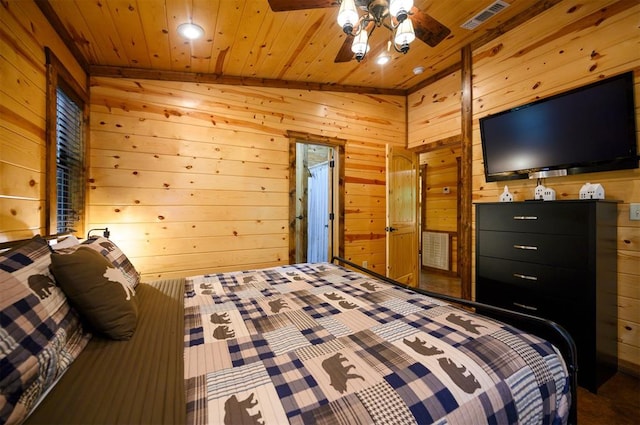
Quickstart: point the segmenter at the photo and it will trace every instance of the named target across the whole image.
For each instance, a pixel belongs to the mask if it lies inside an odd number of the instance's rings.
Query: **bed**
[[[3,295],[0,423],[185,423],[189,424],[434,423],[442,424],[481,423],[576,423],[575,347],[561,327],[538,318],[513,313],[519,324],[545,328],[553,343],[472,311],[492,307],[406,288],[380,275],[370,275],[353,263],[335,257],[331,263],[308,263],[141,283],[134,267],[112,241],[99,237],[53,251],[44,239],[37,237],[0,255],[0,291]],[[98,254],[108,262],[103,283],[119,294],[119,303],[135,303],[135,309],[118,310],[118,320],[95,320],[66,281],[81,275]],[[66,276],[60,264],[81,252],[81,263],[70,263]],[[44,284],[28,286],[36,274]],[[135,310],[133,325],[120,318],[129,316]],[[511,316],[509,312],[499,309],[492,311]],[[90,277],[82,277],[82,289]]]

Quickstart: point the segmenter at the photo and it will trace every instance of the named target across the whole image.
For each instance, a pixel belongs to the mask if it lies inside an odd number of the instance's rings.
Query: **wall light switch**
[[[630,220],[640,220],[640,203],[631,203],[630,206]]]

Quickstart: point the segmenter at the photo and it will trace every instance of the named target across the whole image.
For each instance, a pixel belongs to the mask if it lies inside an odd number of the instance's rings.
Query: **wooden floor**
[[[597,395],[590,392],[580,387],[578,389],[578,424],[583,425],[630,425],[640,424],[640,378],[619,372],[601,386]],[[461,293],[459,278],[451,277],[441,274],[423,271],[421,277],[420,288],[431,291],[459,297]]]

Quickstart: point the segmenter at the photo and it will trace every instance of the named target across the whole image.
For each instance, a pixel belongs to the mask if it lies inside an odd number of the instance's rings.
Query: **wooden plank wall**
[[[419,150],[428,146],[432,146],[442,140],[459,136],[461,132],[461,77],[460,72],[454,72],[422,89],[407,95],[408,113],[408,121],[407,144],[408,148]]]
[[[345,255],[358,264],[365,260],[376,270],[385,272],[384,228],[385,144],[404,145],[406,138],[406,106],[404,97],[207,85],[111,79],[91,80],[91,167],[89,227],[111,227],[113,240],[121,246],[147,279],[284,263],[288,255],[288,207],[287,130],[347,139],[345,171]],[[44,45],[48,45],[82,84],[87,78],[33,2],[1,2],[1,61],[0,132],[0,240],[19,239],[43,232],[45,141],[45,68]]]
[[[287,231],[285,176],[280,158],[286,157],[286,130],[305,131],[319,135],[346,138],[346,254],[357,263],[366,260],[379,271],[384,271],[384,143],[403,144],[405,139],[405,100],[394,97],[175,83],[96,79],[92,91],[92,185],[89,223],[96,227],[108,224],[114,231],[113,236],[148,277],[188,274],[230,261],[245,264],[275,264],[286,258]],[[596,1],[577,4],[566,0],[522,26],[474,52],[473,199],[477,202],[496,199],[503,185],[484,182],[478,122],[479,117],[633,68],[640,82],[639,33],[640,6],[635,0],[614,2]],[[86,76],[32,2],[1,3],[0,8],[0,109],[0,240],[16,239],[42,232],[44,197],[45,44],[51,47],[81,84]],[[622,364],[640,370],[640,265],[640,224],[628,220],[629,202],[640,202],[640,173],[636,170],[549,179],[544,183],[556,189],[559,198],[575,198],[586,179],[603,184],[609,198],[622,200],[618,219],[619,353]],[[408,146],[415,147],[459,134],[459,91],[450,84],[460,78],[453,74],[409,96]],[[524,181],[509,184],[517,199],[528,198],[536,183]],[[448,93],[443,102],[422,103],[426,112],[418,110],[417,99],[434,99],[433,93]],[[448,102],[450,111],[425,119],[425,114]],[[153,258],[143,253],[150,246],[154,253]],[[640,87],[636,89],[636,103],[640,97]],[[199,259],[209,257],[207,266]]]
[[[93,227],[109,227],[115,240],[147,279],[267,266],[288,263],[288,130],[346,139],[345,214],[345,255],[357,262],[367,261],[378,270],[384,270],[384,226],[385,143],[404,144],[405,103],[402,97],[364,95],[264,88],[105,78],[91,78],[91,179],[89,221]]]
[[[420,152],[420,165],[426,165],[426,178],[427,186],[422,189],[426,191],[426,203],[422,204],[423,229],[440,231],[457,232],[457,199],[458,195],[457,184],[458,175],[456,158],[461,156],[460,142],[461,126],[461,97],[460,72],[454,72],[424,88],[408,95],[408,147]],[[457,245],[458,239],[456,234],[451,247],[452,272],[457,273]],[[443,193],[444,186],[451,190],[447,195]]]
[[[503,36],[474,52],[474,72],[473,196],[474,202],[496,200],[505,183],[486,183],[484,179],[478,119],[483,116],[525,103],[630,70],[635,70],[637,122],[640,123],[640,31],[638,24],[640,5],[637,1],[607,2],[584,2],[579,5],[565,1],[528,22],[514,33]],[[629,202],[640,202],[640,169],[625,171],[607,172],[545,179],[544,185],[556,189],[557,199],[577,199],[582,185],[586,182],[597,182],[604,186],[607,198],[620,200],[618,224],[618,309],[619,355],[621,366],[635,368],[636,373],[640,372],[640,239],[640,222],[629,221]],[[537,182],[527,180],[507,183],[516,200],[531,199]]]
[[[86,87],[86,75],[33,2],[0,2],[0,194],[0,241],[26,238],[44,231],[45,169],[46,71],[44,45],[48,46],[65,65],[80,85]]]
[[[473,202],[495,201],[502,192],[505,183],[486,183],[483,173],[482,153],[478,119],[490,113],[494,113],[544,97],[630,70],[635,71],[637,121],[640,125],[640,30],[638,26],[640,2],[623,0],[619,1],[597,1],[578,3],[564,1],[514,30],[473,51]],[[640,169],[545,179],[544,184],[555,189],[558,199],[576,199],[583,184],[588,181],[603,184],[608,199],[620,199],[618,225],[618,321],[620,367],[640,375],[640,253],[640,222],[629,220],[629,202],[640,202]],[[452,135],[458,129],[452,117],[459,117],[459,105],[451,105],[449,113],[439,111],[440,104],[429,105],[437,116],[415,110],[416,99],[438,98],[433,93],[452,93],[451,83],[446,77],[409,96],[408,145],[419,148],[424,144],[435,143]],[[536,181],[523,180],[507,183],[516,200],[532,199]],[[413,130],[425,126],[424,115],[429,117],[428,128],[434,129],[433,135]]]

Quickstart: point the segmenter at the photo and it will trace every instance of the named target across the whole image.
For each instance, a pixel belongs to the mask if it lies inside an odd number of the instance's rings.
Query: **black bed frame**
[[[568,420],[568,424],[577,424],[577,371],[577,351],[575,343],[570,334],[560,325],[552,321],[543,318],[473,301],[429,291],[407,285],[399,282],[340,257],[334,256],[331,261],[340,263],[394,285],[431,297],[474,309],[481,314],[486,312],[508,319],[512,319],[517,322],[517,326],[551,341],[560,351],[568,369],[570,384],[571,401]]]

